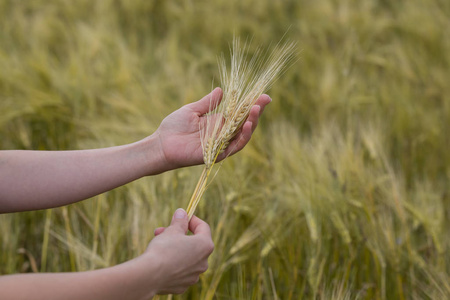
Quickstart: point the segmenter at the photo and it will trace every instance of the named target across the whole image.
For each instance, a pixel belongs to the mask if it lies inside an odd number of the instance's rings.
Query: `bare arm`
[[[211,97],[221,99],[222,91],[216,88],[212,93],[200,100],[182,107],[165,118],[156,132],[148,137],[133,144],[101,149],[70,151],[0,151],[0,213],[41,209],[61,206],[82,200],[115,188],[144,176],[157,174],[169,170],[203,163],[199,129],[199,125],[204,115],[209,110]],[[262,95],[258,100],[241,132],[230,145],[225,153],[219,159],[237,152],[246,145],[258,123],[258,119],[266,105],[271,101],[267,95]]]
[[[150,286],[153,280],[143,272],[132,260],[123,264],[108,268],[92,271],[83,272],[63,273],[24,274],[0,276],[0,296],[4,299],[94,299],[149,299],[155,294],[153,286]],[[139,287],[144,285],[143,279],[149,285],[148,297],[144,297],[143,293]]]
[[[153,135],[145,140],[129,145],[101,149],[72,151],[0,151],[0,212],[6,212],[30,210],[61,206],[88,198],[119,186],[149,174],[163,171],[162,160],[158,155],[157,147],[158,141]]]
[[[189,222],[185,211],[179,209],[173,217],[172,224],[152,240],[144,254],[134,259],[113,267],[97,270],[84,272],[62,273],[24,274],[0,276],[0,299],[7,299],[97,299],[149,299],[156,294],[177,293],[182,293],[191,285],[197,282],[200,274],[207,270],[207,259],[213,250],[213,246],[209,226],[203,221],[195,217]],[[188,225],[193,235],[186,236]]]

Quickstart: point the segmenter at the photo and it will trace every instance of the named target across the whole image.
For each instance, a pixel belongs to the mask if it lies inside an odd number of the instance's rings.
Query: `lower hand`
[[[156,294],[178,294],[182,293],[190,286],[198,282],[200,274],[206,271],[208,267],[208,257],[212,253],[214,246],[208,224],[196,217],[194,215],[189,223],[188,216],[184,210],[178,209],[174,215],[170,226],[166,228],[160,227],[155,230],[156,237],[152,240],[143,256],[152,259],[157,260],[157,270],[159,270],[156,284]],[[186,235],[188,228],[194,234],[190,236]]]

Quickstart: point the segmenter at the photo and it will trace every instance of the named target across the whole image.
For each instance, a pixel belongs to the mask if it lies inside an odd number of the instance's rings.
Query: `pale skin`
[[[199,125],[204,119],[203,115],[209,111],[211,97],[221,99],[222,89],[216,88],[212,93],[197,101],[184,106],[166,117],[154,133],[140,141],[131,144],[101,149],[70,151],[24,151],[16,150],[0,151],[0,213],[24,211],[58,207],[86,199],[130,182],[145,176],[153,175],[178,168],[201,164],[203,160],[200,140]],[[185,210],[178,209],[175,213],[170,226],[157,228],[155,234],[146,251],[138,257],[119,265],[93,271],[66,273],[21,274],[0,276],[0,299],[148,299],[157,294],[182,293],[190,286],[198,281],[200,274],[206,271],[208,265],[207,260],[214,248],[208,224],[194,216],[189,223]],[[261,95],[251,110],[250,114],[241,131],[223,154],[218,157],[219,161],[241,150],[248,142],[266,105],[272,101],[268,95]],[[194,235],[185,235],[189,229]]]

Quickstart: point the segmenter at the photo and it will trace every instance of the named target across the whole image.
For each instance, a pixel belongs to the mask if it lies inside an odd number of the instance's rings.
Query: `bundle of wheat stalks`
[[[200,123],[201,140],[203,152],[204,168],[190,201],[187,210],[190,219],[207,187],[208,180],[214,165],[219,155],[226,149],[237,134],[249,115],[251,108],[262,94],[269,89],[278,76],[292,63],[295,56],[296,43],[290,43],[278,44],[271,53],[267,53],[258,48],[249,61],[246,54],[249,49],[248,43],[241,46],[240,40],[235,37],[231,51],[231,70],[227,69],[224,54],[219,59],[220,78],[222,85],[223,95],[222,100],[210,98],[210,111],[206,116],[206,122]]]

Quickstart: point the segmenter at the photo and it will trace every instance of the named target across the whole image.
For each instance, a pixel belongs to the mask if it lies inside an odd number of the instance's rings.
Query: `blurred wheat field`
[[[302,0],[298,1],[118,1],[14,1],[0,0],[0,149],[60,150],[97,148],[133,142],[152,133],[166,115],[183,105],[201,98],[217,85],[219,76],[216,58],[223,52],[227,55],[233,35],[253,38],[253,46],[269,47],[283,36],[298,43],[300,60],[281,77],[269,92],[272,99],[251,142],[242,152],[226,160],[197,210],[197,214],[211,225],[216,248],[209,261],[210,267],[198,284],[174,299],[450,299],[450,133],[450,2],[445,0],[363,1]],[[202,167],[182,169],[143,179],[77,204],[45,211],[0,215],[0,273],[78,271],[111,266],[141,254],[158,226],[167,226],[175,208],[186,207]]]

